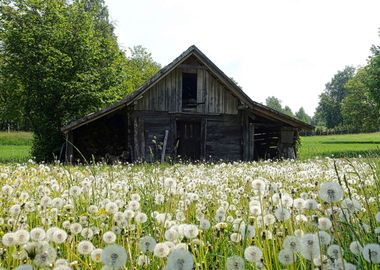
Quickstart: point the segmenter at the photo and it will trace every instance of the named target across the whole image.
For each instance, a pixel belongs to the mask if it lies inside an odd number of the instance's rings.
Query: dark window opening
[[[183,108],[196,108],[197,104],[197,74],[195,73],[182,73],[182,104]]]

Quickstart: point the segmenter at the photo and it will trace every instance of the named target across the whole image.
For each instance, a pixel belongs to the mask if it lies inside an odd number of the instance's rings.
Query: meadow
[[[350,160],[323,158],[303,161],[203,164],[194,165],[176,164],[171,166],[157,164],[66,166],[58,163],[49,165],[28,163],[0,165],[0,269],[67,269],[149,269],[182,270],[225,269],[229,270],[258,269],[378,269],[380,258],[379,234],[380,230],[380,184],[375,165],[369,160],[355,159]]]
[[[316,136],[311,136],[301,137],[301,145],[299,155],[301,159],[305,159],[315,157],[325,157],[348,158],[363,156],[364,157],[380,157],[380,132],[375,133],[338,135]]]
[[[31,158],[30,152],[32,144],[32,139],[33,135],[29,132],[0,132],[0,163],[11,162],[25,162]]]

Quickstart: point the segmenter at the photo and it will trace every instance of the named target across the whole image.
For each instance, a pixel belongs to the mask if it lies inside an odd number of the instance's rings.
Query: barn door
[[[201,151],[201,121],[177,121],[177,133],[178,147],[177,154],[183,158],[189,160],[199,160]]]

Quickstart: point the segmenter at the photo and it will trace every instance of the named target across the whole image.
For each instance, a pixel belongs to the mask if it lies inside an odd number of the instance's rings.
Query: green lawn
[[[305,159],[317,156],[323,157],[327,156],[331,157],[332,156],[340,158],[343,157],[357,157],[360,155],[364,157],[380,157],[380,132],[376,133],[360,134],[339,135],[317,136],[301,137],[301,146],[299,154],[301,159]]]
[[[32,142],[32,133],[28,132],[13,132],[9,133],[5,132],[0,132],[0,162],[22,162],[26,161],[31,158],[30,153]]]

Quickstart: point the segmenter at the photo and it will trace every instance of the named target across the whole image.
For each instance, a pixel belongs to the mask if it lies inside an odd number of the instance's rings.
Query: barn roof
[[[127,106],[132,103],[147,91],[163,77],[168,74],[189,57],[192,55],[196,56],[209,70],[215,76],[233,92],[240,100],[244,104],[255,113],[267,118],[285,123],[293,127],[306,130],[311,130],[315,127],[304,122],[279,112],[252,100],[249,96],[245,94],[241,88],[222,71],[204,54],[194,45],[192,45],[169,64],[161,69],[138,89],[121,100],[103,109],[85,116],[84,117],[72,122],[60,129],[65,133],[68,132],[102,117]]]

